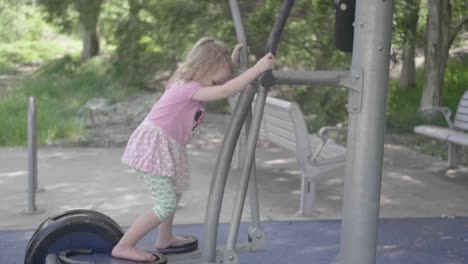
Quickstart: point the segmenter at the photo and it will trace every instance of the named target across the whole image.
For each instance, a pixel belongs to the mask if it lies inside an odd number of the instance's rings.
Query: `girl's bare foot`
[[[155,256],[149,253],[132,246],[121,246],[117,245],[113,248],[112,253],[111,253],[113,257],[135,261],[153,261],[157,258]]]
[[[166,242],[167,241],[161,242],[163,241],[157,241],[155,244],[156,249],[164,249],[171,246],[175,246],[179,244],[187,243],[193,241],[193,238],[189,237],[174,236],[173,238],[168,241]]]

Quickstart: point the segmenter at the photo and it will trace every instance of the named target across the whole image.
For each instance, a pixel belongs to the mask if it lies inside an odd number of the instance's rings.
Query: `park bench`
[[[278,146],[295,153],[297,162],[302,172],[301,194],[300,207],[300,213],[305,216],[311,216],[314,211],[317,181],[319,177],[336,168],[344,165],[346,158],[346,149],[329,138],[329,132],[334,131],[346,131],[346,128],[336,127],[322,127],[319,131],[318,135],[309,135],[302,111],[296,103],[272,97],[267,97],[262,121],[260,137]]]
[[[432,125],[421,125],[414,128],[415,133],[436,139],[447,142],[448,146],[448,166],[451,168],[458,166],[458,146],[468,146],[468,136],[465,132],[468,128],[468,91],[465,92],[459,102],[453,123],[451,119],[451,110],[447,107],[436,107],[422,108],[421,111],[434,111],[442,113],[447,123],[447,127],[443,127]]]

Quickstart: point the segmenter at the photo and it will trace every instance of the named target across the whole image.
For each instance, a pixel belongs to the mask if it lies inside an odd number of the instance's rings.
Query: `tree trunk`
[[[138,16],[142,8],[142,3],[138,0],[128,0],[129,6],[128,20],[126,26],[127,31],[128,29],[127,37],[127,45],[125,46],[119,47],[119,56],[126,56],[126,61],[127,65],[126,74],[128,77],[127,81],[130,83],[135,83],[140,82],[139,75],[142,70],[141,59],[141,52],[142,48],[140,46],[139,41],[142,35],[141,22]]]
[[[415,43],[412,41],[407,41],[410,43],[405,43],[403,50],[402,68],[401,70],[400,81],[400,87],[404,89],[407,89],[411,87],[415,87],[416,82],[415,79],[415,72],[416,74],[415,65]]]
[[[443,88],[444,75],[448,57],[451,19],[451,8],[449,0],[428,0],[428,11],[426,35],[425,60],[425,70],[423,94],[421,98],[420,107],[430,107],[439,106],[440,104]]]
[[[103,0],[75,0],[74,4],[79,13],[79,18],[81,26],[82,34],[82,48],[81,59],[84,61],[99,54],[99,40],[97,27],[101,6]]]
[[[98,55],[100,47],[99,46],[99,41],[97,32],[96,28],[92,29],[86,29],[82,24],[82,49],[81,58],[84,62],[90,58]]]
[[[400,77],[400,87],[403,88],[415,87],[416,82],[415,77],[416,70],[415,69],[415,46],[417,35],[417,26],[419,14],[419,10],[420,0],[415,0],[413,1],[406,1],[409,10],[406,14],[405,20],[408,27],[406,31],[404,36],[405,40],[403,51],[402,67]]]

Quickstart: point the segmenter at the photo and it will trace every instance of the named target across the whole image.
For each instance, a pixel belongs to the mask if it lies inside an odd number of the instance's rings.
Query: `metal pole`
[[[214,263],[216,256],[216,243],[220,212],[228,173],[232,160],[234,150],[247,115],[251,113],[251,104],[258,87],[256,83],[252,83],[247,89],[242,92],[237,101],[228,127],[225,133],[224,139],[219,153],[210,188],[205,217],[204,232],[204,245],[201,258],[205,263]],[[239,42],[245,46],[241,50],[240,59],[241,65],[247,66],[247,46],[238,6],[236,0],[230,0],[230,4],[232,9],[233,18],[235,23],[237,35]]]
[[[238,43],[243,45],[243,47],[240,51],[240,72],[242,73],[248,69],[248,46],[242,21],[242,19],[237,1],[238,0],[230,0],[229,3],[232,16],[235,28],[237,40]],[[243,161],[245,150],[245,145],[246,143],[245,138],[247,133],[247,129],[244,129],[245,135],[241,134],[237,144],[236,153],[236,163],[233,165],[237,168],[241,168],[244,166]],[[250,108],[245,124],[250,124],[251,116],[252,116]],[[236,95],[234,100],[238,100],[238,95]]]
[[[260,228],[259,204],[258,198],[258,194],[256,176],[256,167],[254,162],[251,167],[251,171],[250,182],[248,188],[249,197],[250,201],[251,219],[251,228]],[[249,111],[244,125],[245,127],[246,135],[250,137],[249,132],[251,128],[252,116],[251,110]],[[252,159],[255,161],[255,152]],[[243,169],[245,166],[245,158],[242,164],[244,164]]]
[[[234,149],[247,114],[254,96],[257,90],[257,83],[254,82],[245,90],[241,94],[237,102],[227,129],[225,133],[223,142],[217,160],[211,183],[206,212],[205,216],[204,231],[204,245],[202,252],[202,257],[203,263],[214,263],[216,256],[216,244],[220,213],[227,176],[233,156]]]
[[[37,187],[36,183],[37,171],[37,155],[36,128],[36,112],[35,101],[34,97],[29,97],[28,106],[28,177],[28,212],[33,212],[37,210],[35,202],[35,195]]]
[[[238,43],[243,45],[243,47],[240,52],[240,62],[241,70],[246,70],[248,66],[248,50],[246,38],[241,16],[237,0],[229,0],[230,7],[236,32],[236,36],[238,41]]]
[[[35,97],[29,97],[28,104],[28,209],[24,212],[27,214],[34,214],[43,212],[43,210],[38,210],[36,206],[36,201],[37,181],[37,147],[36,124],[36,112]]]
[[[244,159],[245,165],[242,172],[241,180],[235,202],[226,248],[228,250],[234,250],[237,239],[238,232],[247,191],[249,180],[250,180],[251,168],[255,161],[255,151],[261,123],[265,103],[268,89],[260,85],[258,96],[257,97],[253,119],[253,126],[250,127],[248,137],[246,154]]]
[[[275,70],[272,72],[275,79],[275,84],[303,85],[333,86],[337,86],[342,85],[343,80],[347,78],[351,73],[348,71],[291,71]]]
[[[383,150],[383,140],[385,128],[385,115],[388,84],[389,59],[391,39],[393,7],[393,0],[357,0],[355,19],[352,69],[362,69],[363,75],[355,78],[363,78],[362,97],[362,107],[360,111],[349,114],[349,120],[347,156],[341,236],[340,255],[340,264],[374,264],[376,260],[376,254],[377,234],[380,198]],[[350,91],[350,101],[354,92]]]
[[[239,43],[243,45],[240,55],[240,68],[242,73],[248,69],[248,51],[246,38],[237,0],[230,0],[229,2],[232,15],[235,27],[237,39]],[[260,226],[259,206],[258,197],[255,162],[253,164],[251,170],[251,174],[249,187],[248,191],[250,203],[251,215],[251,229],[255,229],[259,232]],[[242,158],[245,152],[245,146],[240,147],[246,143],[243,141],[239,140],[238,145],[239,150],[238,153],[238,164],[243,166],[244,168],[245,164]],[[249,132],[252,119],[252,114],[251,107],[249,107],[249,112],[247,115],[244,126],[246,136]],[[255,156],[253,158],[255,161]]]

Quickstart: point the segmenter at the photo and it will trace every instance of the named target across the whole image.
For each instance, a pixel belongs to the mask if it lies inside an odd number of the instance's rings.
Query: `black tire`
[[[58,254],[59,252],[68,248],[88,248],[92,249],[97,253],[109,253],[118,242],[123,235],[123,232],[118,224],[109,217],[96,211],[79,209],[64,212],[53,217],[48,218],[43,222],[39,226],[28,243],[25,254],[24,264],[45,264],[46,256],[52,253]]]
[[[96,211],[84,209],[72,209],[74,210],[69,210],[48,218],[43,221],[38,227],[33,234],[26,248],[26,252],[28,252],[30,247],[31,242],[33,242],[37,233],[53,222],[68,217],[78,215],[86,215],[90,217],[95,217],[103,220],[114,226],[117,232],[122,232],[121,228],[120,227],[113,219],[102,213]]]

